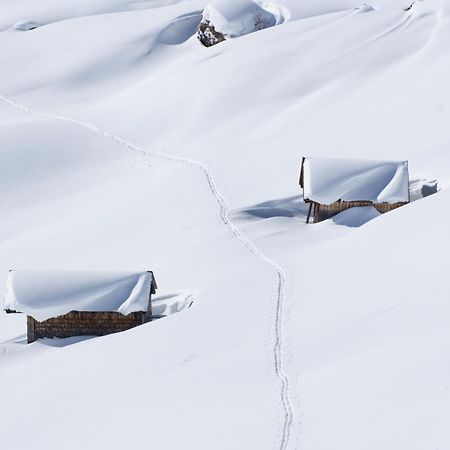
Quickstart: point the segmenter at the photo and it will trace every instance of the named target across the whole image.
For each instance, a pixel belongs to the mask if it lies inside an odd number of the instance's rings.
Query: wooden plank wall
[[[319,222],[328,219],[341,212],[345,210],[353,207],[372,206],[376,209],[381,213],[385,213],[404,205],[408,202],[400,202],[392,204],[388,203],[384,203],[376,204],[369,201],[353,201],[349,202],[343,201],[341,202],[336,202],[330,205],[315,204],[315,209],[319,209],[318,213],[314,217],[314,223]]]
[[[127,330],[142,324],[148,321],[144,312],[135,312],[126,316],[116,312],[81,312],[73,311],[67,314],[40,322],[29,316],[27,318],[28,343],[34,342],[37,339],[46,337],[51,338],[56,337],[61,338],[90,335],[100,336]]]

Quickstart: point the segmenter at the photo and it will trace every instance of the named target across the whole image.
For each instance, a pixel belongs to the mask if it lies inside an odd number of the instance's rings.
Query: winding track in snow
[[[211,170],[205,164],[185,157],[167,154],[159,151],[145,149],[135,145],[120,137],[101,129],[90,123],[58,115],[41,112],[17,103],[0,94],[0,100],[12,107],[22,111],[39,117],[67,122],[81,126],[120,145],[124,146],[129,150],[145,154],[149,154],[167,160],[183,163],[201,171],[207,180],[209,188],[219,206],[221,220],[241,243],[247,247],[249,251],[269,265],[276,271],[278,280],[275,326],[275,335],[274,358],[275,372],[281,383],[281,399],[284,411],[281,442],[279,448],[281,450],[287,450],[289,445],[293,420],[293,410],[289,392],[289,379],[284,369],[283,358],[283,319],[286,285],[286,276],[284,270],[273,260],[264,254],[247,238],[243,234],[230,218],[230,213],[225,200],[218,188]]]

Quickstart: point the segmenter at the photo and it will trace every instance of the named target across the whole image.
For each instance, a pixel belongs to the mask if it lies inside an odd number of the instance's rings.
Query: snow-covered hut
[[[42,337],[55,337],[64,338],[74,336],[95,335],[99,336],[126,330],[152,320],[151,296],[156,292],[157,286],[153,272],[107,272],[85,271],[9,271],[4,309],[8,313],[23,313],[27,315],[27,331],[29,344]]]
[[[226,40],[234,38],[270,27],[277,24],[277,20],[273,14],[269,11],[270,7],[251,0],[215,0],[206,6],[203,12],[201,21],[198,27],[197,36],[201,43],[206,47],[210,47]]]
[[[409,178],[407,161],[379,161],[350,159],[316,158],[304,157],[302,160],[300,176],[300,185],[303,190],[303,201],[310,204],[307,219],[308,224],[313,210],[313,221],[318,222],[329,218],[340,212],[349,208],[361,206],[373,206],[380,213],[388,212],[409,202]]]

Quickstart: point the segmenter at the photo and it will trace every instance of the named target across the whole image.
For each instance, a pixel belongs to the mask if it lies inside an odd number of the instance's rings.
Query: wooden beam
[[[37,338],[35,330],[35,321],[31,316],[27,316],[27,342],[30,343],[34,342]]]
[[[314,206],[314,223],[318,223],[319,221],[320,204],[319,203],[315,203]]]
[[[304,187],[304,167],[305,157],[302,157],[301,167],[299,180],[299,184],[303,189]]]
[[[308,225],[310,218],[313,204],[311,203],[310,202],[309,206],[306,222]]]

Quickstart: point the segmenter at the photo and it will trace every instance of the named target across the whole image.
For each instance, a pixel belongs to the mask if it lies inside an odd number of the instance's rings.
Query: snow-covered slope
[[[177,311],[193,300],[191,309],[123,333],[80,342],[44,340],[25,345],[25,316],[0,314],[0,445],[9,449],[114,449],[155,447],[159,449],[274,449],[418,450],[450,447],[447,419],[450,412],[449,312],[445,272],[449,242],[448,182],[450,170],[449,3],[445,0],[410,1],[373,0],[369,7],[357,0],[287,0],[263,3],[267,11],[283,11],[283,23],[205,49],[195,37],[207,1],[55,0],[4,0],[0,22],[0,210],[0,289],[5,290],[7,269],[154,270],[159,288],[156,304]],[[409,161],[410,175],[418,194],[426,180],[438,180],[439,192],[380,217],[365,209],[358,217],[353,209],[325,223],[306,225],[298,181],[301,159],[302,155]],[[25,23],[40,25],[28,32]]]

